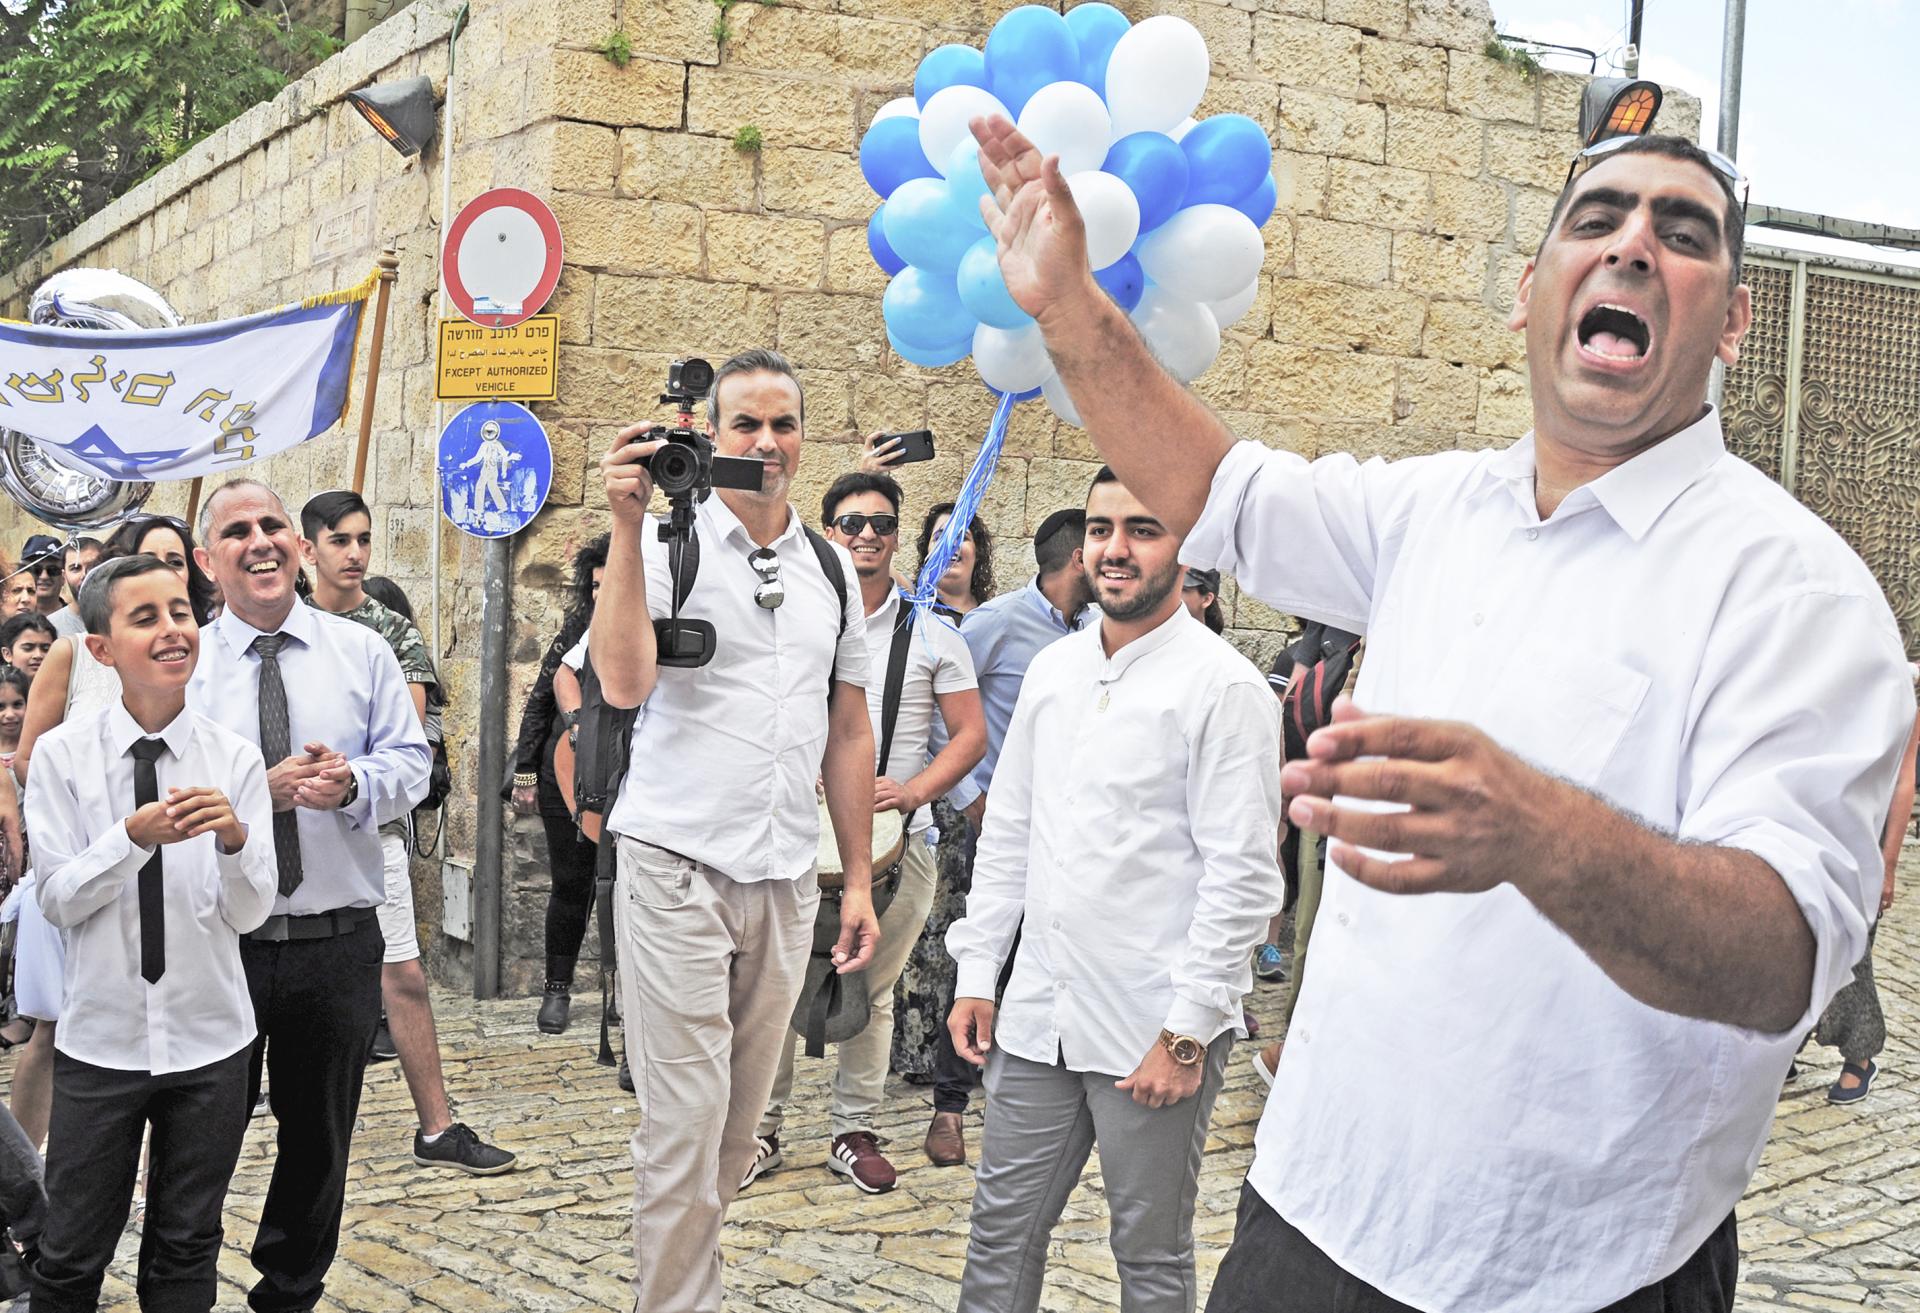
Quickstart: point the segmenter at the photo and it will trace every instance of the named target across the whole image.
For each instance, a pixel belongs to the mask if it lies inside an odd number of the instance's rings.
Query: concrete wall
[[[560,401],[540,408],[557,450],[554,492],[540,520],[517,540],[511,645],[518,698],[559,618],[565,564],[575,545],[606,525],[594,462],[617,428],[649,415],[670,358],[772,343],[803,368],[810,434],[794,502],[810,517],[827,482],[854,463],[856,435],[878,428],[932,427],[943,455],[907,474],[908,514],[956,490],[992,408],[970,365],[923,371],[888,352],[864,226],[876,203],[855,163],[859,137],[878,106],[908,91],[919,58],[949,40],[980,44],[1004,0],[789,0],[731,5],[726,47],[712,37],[713,5],[685,0],[476,0],[460,50],[452,203],[509,182],[548,195],[563,227],[569,261],[552,306],[563,327]],[[1392,455],[1507,442],[1530,425],[1520,339],[1503,327],[1515,280],[1537,243],[1573,150],[1581,78],[1517,73],[1481,53],[1493,27],[1485,0],[1180,0],[1121,5],[1135,18],[1162,11],[1188,17],[1207,36],[1215,77],[1201,113],[1245,112],[1269,128],[1281,205],[1267,227],[1266,289],[1196,388],[1245,435],[1309,454],[1336,449]],[[401,162],[338,98],[352,86],[420,72],[444,84],[450,0],[422,0],[117,203],[0,288],[13,312],[43,272],[69,263],[113,264],[162,288],[191,319],[237,314],[358,280],[384,241],[401,253],[370,484],[383,568],[428,609],[435,431],[430,370],[439,221],[439,146],[425,164]],[[1031,570],[1030,530],[1052,509],[1080,502],[1098,461],[1085,437],[1032,402],[1019,408],[987,509],[1001,587],[1017,586]],[[471,855],[479,560],[468,539],[445,530],[441,665],[454,700],[447,717],[459,791],[449,817],[452,854]],[[506,981],[537,987],[545,874],[537,822],[518,821],[510,841]],[[261,469],[293,502],[347,480],[352,441],[330,435]],[[1282,641],[1287,620],[1230,589],[1224,601],[1235,641],[1263,662]],[[437,929],[439,868],[416,870],[422,919]],[[1670,94],[1663,126],[1695,136],[1698,103]],[[635,58],[619,69],[598,52],[611,32],[625,30]],[[733,136],[751,124],[765,139],[758,153],[736,152]],[[464,949],[439,962],[457,978]]]

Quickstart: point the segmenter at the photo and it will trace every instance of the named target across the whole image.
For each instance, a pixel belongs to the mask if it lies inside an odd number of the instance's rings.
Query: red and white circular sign
[[[560,229],[552,210],[535,195],[517,188],[496,188],[481,194],[462,208],[448,230],[442,253],[443,278],[449,297],[462,316],[481,327],[500,328],[513,326],[540,312],[558,284],[564,257]]]

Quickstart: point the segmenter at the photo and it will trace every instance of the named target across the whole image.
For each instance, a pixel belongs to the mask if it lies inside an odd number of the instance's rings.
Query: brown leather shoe
[[[962,1115],[954,1112],[935,1112],[929,1127],[924,1144],[925,1154],[935,1166],[965,1165],[966,1151]]]

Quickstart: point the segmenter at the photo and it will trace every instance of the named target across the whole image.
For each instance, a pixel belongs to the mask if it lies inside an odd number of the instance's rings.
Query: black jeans
[[[311,1309],[321,1297],[326,1273],[337,1249],[350,1148],[370,1042],[380,1014],[383,937],[377,919],[370,916],[350,932],[327,939],[270,942],[242,939],[242,955],[260,1035],[252,1051],[247,1105],[250,1109],[259,1091],[264,1060],[272,1111],[277,1123],[276,1160],[250,1257],[261,1278],[248,1295],[257,1313],[283,1313]]]
[[[1207,1306],[1207,1313],[1269,1313],[1283,1309],[1311,1313],[1419,1313],[1342,1270],[1335,1262],[1271,1208],[1250,1183],[1243,1183],[1233,1243],[1220,1266]],[[1697,1250],[1669,1277],[1604,1307],[1596,1313],[1732,1313],[1739,1258],[1735,1216],[1731,1213]]]
[[[152,1123],[148,1209],[139,1250],[137,1288],[142,1313],[206,1313],[215,1302],[222,1209],[247,1125],[248,1048],[196,1070],[161,1075],[93,1066],[56,1050],[46,1172],[49,1210],[32,1276],[31,1307],[39,1313],[91,1313],[98,1305],[103,1278],[125,1225],[139,1164],[143,1133]]]
[[[545,952],[548,960],[547,979],[570,984],[574,975],[574,966],[593,910],[597,845],[583,837],[571,815],[553,815],[548,809],[543,795],[541,820],[545,831],[552,883],[545,914]]]

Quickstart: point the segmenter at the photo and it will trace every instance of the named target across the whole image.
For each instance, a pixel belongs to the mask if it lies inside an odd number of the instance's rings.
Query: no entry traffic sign
[[[442,272],[448,296],[463,317],[486,328],[503,328],[517,324],[541,311],[557,285],[564,259],[560,228],[550,208],[535,195],[517,188],[496,188],[481,194],[462,208],[447,232],[442,254]]]

